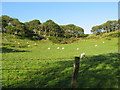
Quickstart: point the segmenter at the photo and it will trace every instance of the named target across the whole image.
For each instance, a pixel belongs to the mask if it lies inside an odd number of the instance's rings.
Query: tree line
[[[23,38],[27,38],[25,37],[32,39],[37,39],[39,40],[46,37],[52,37],[50,36],[57,37],[68,38],[75,37],[77,38],[81,36],[82,35],[84,35],[84,29],[81,27],[77,26],[73,24],[63,25],[59,25],[53,21],[51,20],[47,20],[46,22],[42,23],[38,20],[37,19],[27,22],[23,23],[18,20],[19,19],[13,18],[12,18],[6,15],[2,15],[0,18],[2,22],[1,21],[2,25],[2,33],[6,33],[15,35],[19,36]]]
[[[59,25],[53,21],[52,20],[48,20],[45,22],[41,23],[39,19],[38,21],[37,19],[27,22],[23,23],[18,20],[19,19],[13,18],[12,18],[6,15],[2,15],[0,18],[0,25],[2,25],[1,31],[2,33],[6,33],[15,35],[19,36],[23,38],[27,38],[40,40],[40,39],[52,37],[56,38],[60,37],[58,38],[69,38],[74,37],[76,38],[89,36],[86,34],[84,34],[84,29],[81,27],[77,26],[73,24],[63,25]],[[120,29],[119,26],[119,25],[118,21],[120,21],[120,20],[113,20],[115,21],[108,21],[102,24],[97,26],[93,26],[91,30],[91,32],[96,34],[97,35],[98,35],[102,33],[107,33],[115,31]]]
[[[93,26],[91,32],[92,32],[98,35],[102,33],[107,33],[115,31],[120,29],[119,24],[120,23],[116,20],[112,21],[108,21],[102,24],[97,26]]]

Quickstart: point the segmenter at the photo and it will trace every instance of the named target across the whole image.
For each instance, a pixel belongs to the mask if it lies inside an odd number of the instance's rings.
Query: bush
[[[102,37],[105,38],[103,37],[108,37],[115,38],[120,37],[120,31],[117,30],[117,31],[112,32],[103,34]]]
[[[68,38],[56,37],[51,36],[50,38],[49,36],[49,40],[50,40],[54,43],[58,43],[63,44],[74,43],[72,42],[79,40],[76,38],[72,38],[74,37]]]
[[[89,36],[89,34],[81,34],[77,37],[81,37],[84,38]]]
[[[73,42],[79,40],[76,38],[71,37],[70,39],[67,39],[60,42],[60,44],[64,44],[73,43]]]
[[[56,37],[52,36],[48,38],[50,39],[48,40],[50,40],[54,43],[59,43],[65,39],[61,37]]]
[[[88,39],[96,39],[105,38],[107,40],[111,40],[111,38],[115,38],[120,37],[120,31],[118,29],[117,31],[106,33],[102,33],[98,35],[94,34],[89,35],[87,38]]]
[[[112,37],[119,37],[120,36],[120,32],[116,33],[118,32],[113,33],[115,32],[111,33],[107,36]]]
[[[86,38],[89,39],[98,39],[102,36],[93,34],[91,35],[90,35]]]
[[[107,40],[111,40],[111,38],[109,37],[104,38]]]

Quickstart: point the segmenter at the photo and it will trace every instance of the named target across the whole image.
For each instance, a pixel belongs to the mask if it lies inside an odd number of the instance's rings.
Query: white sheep
[[[30,45],[27,46],[30,47]]]
[[[82,53],[80,58],[82,58],[80,59],[86,58],[86,54],[84,53]]]
[[[51,49],[49,48],[48,48],[49,50]]]
[[[64,47],[61,48],[64,49]]]
[[[38,44],[35,43],[34,45],[36,46]]]
[[[79,50],[79,48],[76,49]]]
[[[96,43],[95,47],[99,46],[97,45]]]

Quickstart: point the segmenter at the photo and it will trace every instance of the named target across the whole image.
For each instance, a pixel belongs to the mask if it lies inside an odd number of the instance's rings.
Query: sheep
[[[50,48],[47,49],[50,50]]]
[[[36,42],[34,45],[37,46]]]
[[[64,49],[64,47],[61,48]]]
[[[59,49],[59,47],[56,48]]]
[[[95,47],[99,46],[97,45],[96,43]]]
[[[30,45],[27,46],[30,47]]]
[[[80,58],[82,58],[80,59],[86,58],[86,54],[84,53],[82,53]]]
[[[79,50],[79,48],[76,49]]]

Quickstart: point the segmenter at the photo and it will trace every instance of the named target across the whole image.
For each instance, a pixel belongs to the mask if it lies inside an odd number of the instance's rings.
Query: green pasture
[[[111,40],[99,39],[98,40],[92,39],[80,39],[80,40],[70,44],[54,44],[48,40],[36,41],[34,41],[25,39],[7,38],[7,37],[2,39],[2,84],[3,88],[70,88],[71,86],[71,80],[73,69],[74,57],[76,56],[80,56],[81,53],[85,53],[88,58],[80,60],[80,66],[78,78],[78,83],[77,87],[80,88],[118,88],[118,84],[119,74],[118,70],[120,69],[120,66],[118,62],[118,39],[116,38],[112,38]]]

